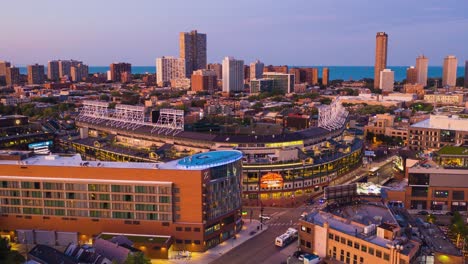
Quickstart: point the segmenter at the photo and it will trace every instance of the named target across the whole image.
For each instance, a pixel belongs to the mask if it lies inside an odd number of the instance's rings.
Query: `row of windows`
[[[381,258],[383,257],[384,260],[389,260],[389,254],[388,254],[384,252],[384,253],[380,250],[375,250],[371,247],[367,247],[366,245],[360,245],[360,243],[356,242],[352,243],[354,242],[351,240],[347,240],[346,238],[335,235],[331,233],[329,233],[328,237],[330,240],[334,240],[341,243],[341,244],[346,245],[350,247],[354,247],[356,249],[360,250],[373,256],[375,252],[375,256]]]
[[[64,190],[83,191],[112,192],[138,193],[163,194],[171,194],[171,187],[163,186],[147,186],[139,185],[135,186],[129,185],[120,185],[98,184],[89,184],[67,183],[66,184],[59,182],[31,182],[25,181],[21,182],[15,181],[0,181],[0,188],[7,188],[20,189],[20,185],[22,189],[35,189],[56,190]]]
[[[127,203],[120,203],[98,202],[74,201],[69,201],[57,200],[44,200],[44,207],[57,207],[78,208],[105,209],[109,209],[118,210],[128,210],[133,211],[133,204]],[[171,206],[169,205],[145,204],[135,204],[135,211],[166,212],[171,212]],[[23,206],[43,206],[42,200],[23,199]],[[21,205],[21,199],[15,199],[1,198],[1,204],[8,205]]]
[[[43,193],[40,191],[22,191],[22,196],[25,197],[37,198],[58,199],[62,199],[64,198],[72,200],[87,200],[88,197],[90,201],[91,200],[102,200],[107,201],[112,199],[113,201],[117,201],[134,202],[132,201],[141,202],[166,203],[171,203],[171,196],[156,196],[134,195],[130,195],[112,194],[112,196],[109,194],[98,194],[92,193],[88,196],[84,193],[78,193],[66,192],[65,194],[61,192],[53,192],[47,191]],[[0,190],[0,196],[15,197],[20,197],[20,191],[16,190]]]
[[[187,245],[192,244],[192,240],[184,240],[176,239],[176,243],[179,244],[185,244]],[[199,240],[193,240],[193,243],[196,245],[200,245],[201,243],[201,241]]]
[[[27,207],[23,208],[13,207],[0,207],[1,213],[33,214],[40,215],[70,216],[90,217],[103,218],[128,219],[151,220],[167,221],[171,221],[171,214],[145,213],[141,213],[125,212],[115,211],[111,213],[110,211],[86,210],[67,210],[63,209],[43,208],[33,208]],[[195,228],[194,231],[196,232],[200,232],[200,228]]]
[[[176,227],[176,231],[182,231],[184,230],[186,232],[191,232],[192,230],[192,228],[190,227],[185,227],[184,229],[181,227]],[[193,231],[196,232],[200,232],[201,229],[199,228],[194,228]]]

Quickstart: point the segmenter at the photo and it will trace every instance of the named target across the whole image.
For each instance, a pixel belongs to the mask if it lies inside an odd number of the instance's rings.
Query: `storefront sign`
[[[264,175],[263,175],[260,180],[260,187],[263,188],[270,188],[277,187],[281,188],[283,185],[283,179],[281,175],[277,173],[268,173]]]

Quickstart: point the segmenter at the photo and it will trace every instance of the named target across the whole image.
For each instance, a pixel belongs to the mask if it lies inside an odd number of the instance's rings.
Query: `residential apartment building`
[[[264,63],[263,63],[258,60],[255,60],[257,61],[251,63],[250,66],[250,80],[257,79],[263,78],[262,77],[264,69]]]
[[[380,88],[381,81],[380,80],[381,76],[381,72],[387,67],[387,53],[388,39],[388,35],[384,32],[378,32],[376,36],[376,49],[375,56],[374,77],[374,88]]]
[[[244,87],[244,67],[243,69],[244,61],[242,60],[237,60],[232,57],[225,57],[222,64],[223,74],[222,82],[222,86],[223,92],[230,93],[235,92],[239,92],[243,91]]]
[[[447,145],[468,145],[468,119],[457,116],[431,115],[430,118],[414,124],[409,127],[409,134],[408,145],[410,149],[419,151],[424,150],[437,150]]]
[[[451,87],[456,86],[457,70],[457,64],[458,62],[456,57],[452,55],[448,56],[444,58],[443,68],[442,85],[443,87],[447,86]]]
[[[29,65],[27,66],[28,80],[28,84],[32,85],[35,84],[43,84],[44,82],[44,73],[45,75],[44,67],[43,65],[35,64],[33,65]]]
[[[285,93],[291,93],[294,91],[295,77],[293,74],[286,74],[274,72],[264,72],[263,77],[265,79],[272,79],[273,81],[273,85],[272,90],[276,90],[281,91]]]
[[[14,66],[12,67],[7,67],[6,70],[6,84],[9,86],[13,86],[19,84],[20,84],[21,80],[19,68]]]
[[[394,88],[394,73],[392,70],[388,69],[385,69],[380,72],[380,80],[379,78],[380,83],[379,87],[382,91],[389,92],[393,92]]]
[[[28,152],[17,152],[4,152],[0,154],[0,220],[2,224],[2,231],[29,230],[54,230],[62,232],[79,232],[79,240],[86,241],[102,233],[172,236],[174,240],[173,250],[204,251],[232,237],[241,227],[240,211],[241,207],[241,192],[240,185],[242,169],[241,164],[242,153],[238,151],[219,151],[203,153],[166,163],[147,163],[83,161],[79,155],[69,156],[56,155],[42,156],[33,156]]]
[[[110,69],[109,73],[110,73],[109,80],[113,81],[114,82],[122,82],[122,73],[127,72],[130,74],[132,73],[131,66],[131,64],[129,63],[125,63],[122,62],[118,63],[114,63],[110,64]]]
[[[206,70],[202,69],[204,70],[198,70],[193,72],[191,79],[191,90],[194,91],[207,91],[210,93],[212,93],[217,90],[217,76],[215,71],[211,70]]]
[[[222,78],[222,64],[218,63],[207,64],[207,69],[212,70],[214,70],[216,74],[218,80],[221,80]]]
[[[323,68],[322,69],[322,84],[323,86],[327,86],[329,82],[329,68],[325,67]]]
[[[88,66],[81,63],[79,63],[79,64],[71,66],[70,76],[72,81],[75,82],[80,82],[87,79],[89,73],[89,69]]]
[[[395,126],[395,116],[387,113],[385,114],[378,114],[373,118],[369,119],[369,124],[364,127],[365,134],[371,133],[375,135],[383,135],[396,138],[400,138],[405,144],[408,139],[408,127],[401,127]]]
[[[195,30],[189,32],[180,32],[179,37],[180,58],[184,59],[185,65],[185,69],[186,77],[189,78],[194,71],[200,69],[206,69],[207,65],[207,35],[205,34],[199,33]]]
[[[418,73],[416,68],[414,66],[410,66],[406,71],[406,83],[409,84],[416,84],[418,82],[417,73]]]
[[[424,101],[428,103],[439,105],[463,105],[465,101],[465,95],[461,93],[449,93],[445,94],[425,94],[424,97]]]
[[[352,205],[342,205],[338,203],[335,207],[312,212],[304,216],[299,223],[300,227],[299,232],[299,245],[300,249],[306,252],[316,254],[323,258],[333,259],[345,263],[354,263],[358,264],[375,263],[404,264],[413,263],[416,259],[421,244],[405,237],[403,229],[399,225],[391,211],[385,205],[380,202],[367,203],[355,201]]]
[[[51,61],[48,61],[47,72],[47,78],[50,80],[54,81],[58,81],[60,78],[60,72],[59,61],[55,60]]]
[[[185,78],[186,74],[185,73],[185,63],[184,59],[164,56],[156,59],[156,66],[157,74],[156,72],[157,84],[160,86],[164,86],[170,83],[171,80],[176,79]]]
[[[416,57],[416,61],[417,79],[417,83],[423,86],[423,87],[427,86],[428,66],[428,58],[423,55]]]

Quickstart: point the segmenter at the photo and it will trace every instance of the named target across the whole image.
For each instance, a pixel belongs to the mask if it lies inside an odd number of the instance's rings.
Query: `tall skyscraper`
[[[264,66],[264,63],[263,63],[258,60],[255,60],[257,61],[251,63],[250,66],[250,79],[258,79],[262,78]]]
[[[55,60],[48,62],[47,72],[47,76],[49,80],[55,81],[59,80],[60,76],[59,65],[59,61]]]
[[[9,62],[4,61],[0,61],[0,76],[6,76],[6,69],[11,66],[11,63]]]
[[[316,85],[314,84],[318,84],[318,68],[312,68],[312,83],[310,84]]]
[[[417,70],[414,66],[410,66],[406,71],[406,83],[411,84],[416,84],[417,82]]]
[[[205,69],[207,65],[207,38],[206,34],[199,33],[195,30],[189,32],[180,32],[179,36],[180,54],[180,58],[185,59],[185,65],[186,77],[190,78],[190,75],[196,70],[201,69]]]
[[[44,82],[44,77],[45,73],[44,69],[44,65],[35,64],[33,65],[29,65],[27,66],[28,80],[28,84],[43,84]]]
[[[394,73],[392,70],[388,69],[385,69],[381,71],[379,78],[380,84],[379,82],[379,87],[382,91],[391,92],[394,90]]]
[[[131,74],[131,65],[130,63],[126,63],[121,62],[117,63],[114,63],[110,64],[110,80],[116,82],[121,82],[122,80],[122,73],[127,72],[130,74]]]
[[[450,55],[444,58],[443,69],[442,87],[449,86],[451,87],[456,86],[457,70],[457,59],[454,55]]]
[[[295,80],[295,84],[300,84],[305,78],[305,71],[303,69],[297,68],[290,68],[289,70],[289,74],[291,74],[295,76],[294,78]]]
[[[428,58],[423,55],[421,55],[416,58],[417,82],[417,83],[423,85],[423,86],[427,86],[428,66]]]
[[[18,67],[16,67],[12,66],[14,67],[7,67],[6,70],[6,84],[9,86],[20,84],[21,79],[20,78],[20,72]]]
[[[380,72],[387,68],[387,53],[388,35],[384,32],[378,32],[376,36],[376,51],[375,56],[374,77],[374,88],[379,88],[380,84]]]
[[[207,64],[207,69],[212,70],[213,70],[217,73],[216,74],[218,80],[222,79],[222,64],[218,63]]]
[[[325,67],[322,70],[322,84],[323,86],[327,86],[329,81],[329,68]]]
[[[71,67],[73,66],[77,66],[82,63],[81,61],[71,60],[60,60],[58,61],[59,71],[59,77],[62,78],[65,76],[71,77]]]
[[[164,56],[156,59],[156,63],[157,75],[156,73],[157,81],[157,85],[164,86],[170,83],[171,80],[175,79],[186,78],[185,64],[185,60],[181,58],[177,58],[168,56]]]
[[[232,57],[225,57],[222,63],[223,73],[222,83],[223,85],[223,92],[227,92],[229,93],[234,92],[238,92],[243,91],[244,87],[243,83],[244,77],[244,68],[243,70],[244,60],[237,60]]]
[[[467,88],[468,88],[468,60],[466,61],[465,62],[465,68],[464,83],[464,87]]]
[[[73,82],[79,82],[87,79],[89,71],[87,65],[80,63],[81,64],[71,66],[71,78]]]

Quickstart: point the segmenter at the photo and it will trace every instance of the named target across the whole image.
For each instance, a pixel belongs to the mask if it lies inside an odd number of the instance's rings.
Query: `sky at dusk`
[[[233,56],[244,60],[248,63],[258,58],[267,64],[308,65],[374,65],[375,33],[384,30],[389,36],[388,65],[414,65],[416,56],[423,53],[428,57],[430,65],[442,65],[443,58],[449,54],[456,55],[460,66],[468,57],[468,0],[381,0],[286,0],[183,0],[138,0],[134,1],[108,0],[88,0],[70,1],[48,0],[9,0],[1,3],[0,60],[7,60],[16,65],[25,65],[35,63],[45,64],[52,59],[79,59],[90,65],[107,65],[115,61],[123,61],[138,65],[154,65],[157,57],[179,55],[178,32],[195,29],[208,35],[208,62],[220,62],[224,56]]]

